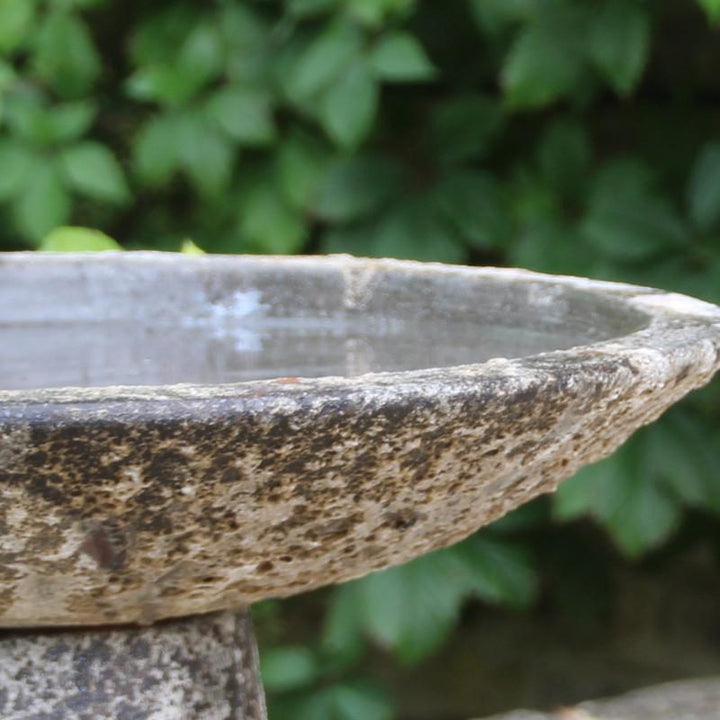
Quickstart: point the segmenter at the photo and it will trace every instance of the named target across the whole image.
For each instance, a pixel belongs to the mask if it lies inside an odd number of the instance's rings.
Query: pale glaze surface
[[[256,259],[238,258],[190,259],[143,255],[72,260],[90,277],[97,269],[126,288],[135,269],[191,275],[233,269],[246,281],[260,267],[267,285],[276,276],[281,290],[296,276],[314,287],[336,287],[352,312],[376,312],[381,304],[424,308],[438,319],[492,312],[520,318],[539,305],[538,315],[573,324],[609,339],[517,360],[496,359],[480,364],[342,378],[284,378],[231,385],[0,391],[0,529],[0,623],[7,626],[142,622],[248,604],[265,597],[286,595],[365,574],[456,541],[536,495],[550,491],[582,465],[608,455],[638,427],[649,422],[688,391],[708,381],[720,365],[720,310],[698,301],[645,289],[514,271],[333,258]],[[62,262],[21,257],[13,261],[34,271],[62,273]],[[467,300],[486,297],[485,306]]]

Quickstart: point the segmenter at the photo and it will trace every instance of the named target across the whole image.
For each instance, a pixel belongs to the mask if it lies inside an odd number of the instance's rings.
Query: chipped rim
[[[373,372],[351,377],[338,376],[300,377],[291,384],[279,386],[278,379],[249,380],[233,383],[199,384],[195,383],[85,387],[80,386],[23,390],[0,390],[0,412],[4,405],[63,405],[73,403],[97,403],[140,400],[207,400],[242,397],[246,391],[272,386],[274,398],[283,393],[291,394],[373,386],[386,392],[387,386],[397,386],[421,394],[430,372],[436,381],[440,372],[443,383],[450,385],[471,375],[480,376],[492,368],[496,373],[500,365],[509,375],[520,369],[532,358],[541,357],[554,360],[568,367],[581,366],[590,350],[595,357],[635,359],[643,370],[657,379],[671,379],[677,375],[677,362],[691,355],[702,371],[711,374],[720,368],[720,307],[690,296],[643,286],[564,275],[550,274],[515,268],[455,265],[408,260],[364,258],[341,254],[321,256],[221,255],[190,256],[162,251],[110,251],[99,253],[51,253],[21,252],[0,254],[1,264],[60,263],[82,260],[87,263],[132,263],[136,261],[169,264],[234,263],[238,265],[335,268],[350,275],[383,271],[402,271],[410,276],[451,275],[471,281],[484,279],[506,280],[508,284],[530,282],[567,287],[622,302],[632,311],[641,313],[648,319],[640,329],[606,340],[510,359],[499,357],[478,363],[403,371]],[[436,382],[429,393],[437,397]]]

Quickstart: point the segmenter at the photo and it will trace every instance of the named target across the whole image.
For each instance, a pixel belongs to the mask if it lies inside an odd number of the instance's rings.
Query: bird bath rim
[[[428,372],[443,373],[447,381],[480,371],[483,367],[501,364],[508,370],[532,357],[541,356],[568,363],[578,361],[577,351],[609,352],[614,355],[628,351],[659,349],[663,353],[666,330],[681,318],[720,327],[720,307],[689,296],[642,286],[566,275],[556,275],[521,269],[484,266],[480,267],[384,258],[364,258],[343,254],[322,256],[221,255],[191,256],[158,251],[97,252],[55,253],[17,252],[0,255],[0,270],[4,264],[32,265],[78,262],[100,264],[147,262],[169,265],[212,264],[285,266],[301,269],[326,268],[339,269],[345,274],[348,286],[357,284],[361,292],[375,274],[386,272],[404,272],[416,277],[450,275],[469,281],[498,280],[509,283],[533,283],[543,286],[576,290],[588,293],[603,301],[610,299],[622,304],[627,312],[636,314],[635,326],[628,332],[621,332],[610,338],[559,349],[509,358],[500,356],[477,362],[448,365],[416,370],[370,371],[351,377],[338,375],[304,376],[241,380],[236,382],[181,382],[150,384],[121,383],[90,387],[72,384],[48,388],[6,389],[0,385],[0,409],[3,403],[47,404],[81,402],[126,401],[136,399],[176,399],[201,400],[232,396],[250,386],[260,387],[269,383],[282,384],[288,392],[319,392],[324,388],[355,387],[364,383],[381,385],[426,383]],[[694,333],[689,331],[688,340],[692,341]]]

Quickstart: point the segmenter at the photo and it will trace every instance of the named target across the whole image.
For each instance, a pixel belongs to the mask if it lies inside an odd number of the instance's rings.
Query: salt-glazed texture
[[[0,638],[0,716],[5,720],[248,720],[262,720],[266,717],[263,693],[258,681],[256,649],[247,613],[222,613],[195,618],[158,624],[152,627],[84,632],[60,631],[32,634],[5,631]]]
[[[313,302],[312,313],[375,317],[392,308],[409,313],[418,308],[443,322],[457,314],[480,319],[489,313],[516,323],[525,316],[578,327],[579,345],[510,360],[499,357],[475,364],[341,377],[284,377],[232,384],[0,390],[0,625],[8,627],[137,623],[244,606],[264,598],[284,596],[357,577],[455,542],[535,496],[552,490],[580,467],[608,455],[638,427],[650,422],[687,392],[707,382],[720,366],[720,310],[697,300],[643,288],[499,269],[466,268],[347,258],[196,258],[143,254],[101,256],[42,257],[22,255],[0,261],[0,308],[15,288],[17,316],[30,323],[43,315],[32,299],[45,278],[48,287],[66,287],[77,312],[95,303],[102,320],[102,289],[127,304],[158,286],[207,306],[220,293],[241,290],[257,306],[285,308]],[[47,313],[65,313],[59,294]],[[26,291],[17,279],[36,284]]]

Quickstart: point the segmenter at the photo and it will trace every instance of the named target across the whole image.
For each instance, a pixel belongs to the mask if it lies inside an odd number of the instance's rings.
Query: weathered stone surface
[[[262,720],[266,717],[264,699],[257,672],[257,655],[248,613],[225,613],[161,623],[149,628],[98,629],[89,631],[4,632],[0,634],[0,716],[5,720],[172,720]]]
[[[713,678],[669,683],[655,687],[631,692],[617,698],[583,703],[576,707],[560,709],[555,712],[547,713],[528,711],[518,711],[495,716],[486,720],[717,720],[720,716],[720,679]]]
[[[39,322],[43,310],[33,298],[41,287],[55,323],[75,310],[89,322],[111,321],[118,307],[130,306],[132,312],[184,316],[201,308],[218,308],[242,288],[268,329],[283,321],[320,317],[332,323],[372,322],[380,332],[399,318],[442,326],[459,316],[483,329],[490,321],[527,334],[537,326],[551,335],[564,329],[578,340],[536,355],[456,366],[361,374],[355,377],[285,377],[232,384],[0,390],[0,625],[13,626],[142,622],[246,605],[264,597],[289,595],[362,575],[456,541],[536,495],[550,491],[582,465],[600,459],[693,388],[706,383],[720,365],[720,310],[697,300],[647,289],[516,271],[335,258],[194,258],[128,254],[64,258],[21,256],[0,260],[0,324]],[[63,288],[72,301],[62,306]]]

